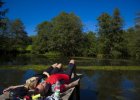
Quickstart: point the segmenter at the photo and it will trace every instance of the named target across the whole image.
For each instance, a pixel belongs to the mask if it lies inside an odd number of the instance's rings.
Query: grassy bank
[[[77,69],[82,70],[140,70],[140,66],[77,66]],[[0,70],[4,69],[5,70],[12,70],[10,69],[19,70],[26,70],[31,69],[36,70],[40,71],[38,70],[43,70],[47,68],[48,68],[48,66],[40,65],[27,65],[23,66],[0,66]],[[64,68],[66,68],[65,66]]]

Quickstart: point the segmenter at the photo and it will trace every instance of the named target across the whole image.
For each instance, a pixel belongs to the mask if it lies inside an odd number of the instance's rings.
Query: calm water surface
[[[80,96],[81,100],[140,100],[140,94],[139,96],[140,90],[140,71],[87,71],[79,70],[78,72],[83,74],[84,76],[81,81],[81,87]],[[30,77],[36,73],[38,73],[33,70],[22,71],[10,70],[0,70],[0,93],[2,93],[2,90],[7,87],[11,85],[15,85],[24,83],[26,79]]]
[[[20,55],[12,57],[11,56],[9,57],[0,57],[0,65],[39,65],[37,64],[46,65],[51,64],[55,62],[59,62],[58,63],[60,62],[64,64],[67,64],[70,58],[66,57],[49,57],[42,55],[34,55],[32,54],[28,55],[24,54],[26,55]],[[133,60],[121,59],[102,59],[82,57],[75,57],[74,59],[76,60],[77,64],[77,65],[82,66],[96,66],[94,65],[99,66],[140,66],[140,61]]]

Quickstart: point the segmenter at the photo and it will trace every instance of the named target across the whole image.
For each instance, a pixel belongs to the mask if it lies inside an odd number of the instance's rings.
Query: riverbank
[[[140,66],[77,66],[77,69],[82,70],[108,70],[106,71],[111,70],[140,70]],[[47,68],[48,68],[48,66],[42,65],[25,65],[23,66],[0,66],[0,70],[12,70],[10,69],[17,70],[26,70],[30,69],[37,70],[38,71],[43,70]],[[66,66],[63,67],[66,68]]]

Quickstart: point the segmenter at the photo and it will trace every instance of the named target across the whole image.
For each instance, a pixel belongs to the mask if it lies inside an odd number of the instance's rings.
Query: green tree
[[[36,31],[37,31],[37,35],[34,40],[33,43],[33,52],[36,53],[44,53],[49,50],[48,44],[51,48],[50,44],[51,45],[53,45],[48,43],[52,43],[51,36],[52,29],[53,27],[51,23],[46,21],[44,22],[43,22],[37,26]]]
[[[10,30],[10,34],[11,44],[12,49],[17,50],[25,50],[26,47],[29,41],[29,39],[27,35],[27,31],[26,33],[25,28],[21,20],[19,19],[17,19],[11,22]]]
[[[0,32],[5,29],[6,25],[6,21],[7,17],[6,19],[5,15],[8,11],[8,9],[6,9],[2,10],[2,6],[6,3],[1,0],[0,1]]]
[[[82,43],[83,38],[82,29],[82,23],[79,17],[78,18],[75,14],[71,13],[69,14],[67,13],[63,12],[61,13],[53,19],[52,20],[53,27],[52,36],[51,40],[53,41],[52,50],[55,50],[60,52],[67,56],[74,56],[80,54]]]
[[[94,33],[91,31],[88,32],[84,34],[84,39],[85,37],[84,41],[83,46],[84,44],[83,49],[83,55],[86,56],[90,56],[95,57],[97,54],[97,42],[96,38],[95,33]]]
[[[140,59],[140,13],[137,13],[135,20],[136,24],[135,25],[136,32],[135,39],[134,47],[136,48],[134,48],[135,54],[136,59]]]
[[[120,12],[118,8],[117,7],[114,11],[112,18],[111,24],[111,28],[110,41],[112,43],[111,54],[114,58],[122,57],[123,55],[124,53],[125,55],[125,50],[124,45],[125,47],[123,40],[123,28],[122,30],[123,26],[123,20],[120,15]]]
[[[1,0],[0,1],[0,49],[2,52],[5,51],[8,46],[7,39],[7,35],[6,28],[7,24],[5,23],[7,23],[7,19],[5,15],[7,13],[8,9],[4,9],[4,11],[2,8],[5,3]]]
[[[124,41],[126,42],[125,44],[126,48],[127,46],[128,56],[135,58],[135,46],[134,48],[135,41],[136,31],[134,27],[132,27],[128,29],[124,32],[124,38],[125,36]]]
[[[120,15],[120,13],[118,9],[115,9],[113,15],[113,16],[108,15],[110,14],[104,13],[100,16],[99,15],[98,20],[99,32],[98,30],[99,36],[99,48],[101,48],[100,52],[98,53],[103,53],[105,57],[110,57],[114,58],[123,57],[121,56],[125,53],[126,47],[124,48],[125,45],[123,39],[123,31],[122,29],[123,25],[123,21]]]
[[[105,58],[106,57],[110,56],[110,54],[112,47],[112,43],[110,39],[111,37],[111,16],[109,14],[105,13],[104,13],[100,15],[97,20],[98,20],[98,31],[99,39],[98,37],[99,41],[98,43],[101,44],[97,47],[99,48],[100,48],[100,49],[99,53],[104,54]]]

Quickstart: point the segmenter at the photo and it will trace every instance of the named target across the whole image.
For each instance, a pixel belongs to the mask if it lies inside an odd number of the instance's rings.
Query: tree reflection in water
[[[82,80],[81,81],[81,99],[83,100],[87,99],[98,100],[139,100],[140,98],[139,94],[140,92],[140,82],[139,77],[140,79],[140,75],[139,71],[79,71],[79,72],[84,74],[84,76]],[[95,99],[92,99],[93,98]]]

